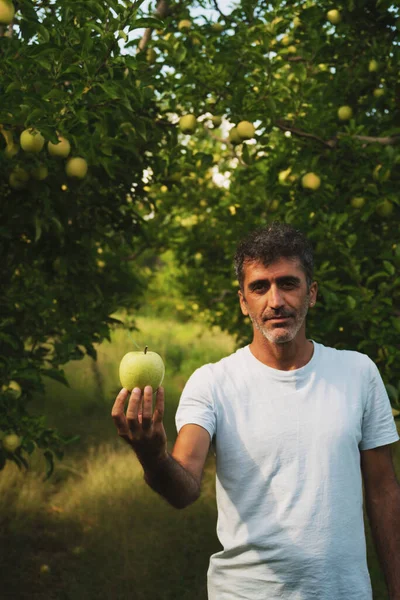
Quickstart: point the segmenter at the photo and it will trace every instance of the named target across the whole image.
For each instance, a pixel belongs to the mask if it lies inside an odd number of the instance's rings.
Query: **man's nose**
[[[269,291],[268,300],[269,305],[270,307],[275,309],[279,308],[284,304],[281,292],[277,286],[272,285]]]

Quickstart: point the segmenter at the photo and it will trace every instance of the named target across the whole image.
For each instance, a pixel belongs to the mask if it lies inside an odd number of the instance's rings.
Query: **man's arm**
[[[184,508],[199,498],[202,475],[210,444],[210,436],[204,428],[194,424],[186,424],[180,431],[171,454],[167,453],[166,457],[155,465],[142,463],[144,470],[144,478],[147,484],[155,491],[164,497],[174,508]]]
[[[149,385],[145,387],[143,395],[139,389],[134,389],[130,396],[127,410],[125,415],[124,406],[129,393],[126,389],[122,389],[116,398],[112,411],[112,416],[119,434],[133,449],[144,470],[144,478],[147,484],[155,491],[161,495],[175,508],[184,508],[195,501],[200,496],[200,487],[203,470],[210,444],[210,437],[207,431],[198,425],[190,424],[184,426],[180,431],[171,455],[167,450],[167,439],[163,424],[164,404],[164,391],[162,387],[157,390],[156,403],[154,414],[152,414],[152,389]]]
[[[364,482],[366,510],[376,550],[384,573],[389,594],[389,600],[400,600],[400,488],[393,465],[390,444],[361,452],[361,466]]]

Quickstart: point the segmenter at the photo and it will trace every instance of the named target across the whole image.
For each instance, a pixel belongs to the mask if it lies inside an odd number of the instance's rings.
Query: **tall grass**
[[[67,388],[51,380],[47,381],[46,398],[36,398],[34,408],[48,415],[50,424],[58,426],[63,433],[81,433],[81,440],[56,467],[53,477],[45,482],[43,478],[43,458],[36,452],[30,471],[24,474],[9,462],[0,475],[0,571],[0,597],[12,600],[164,600],[206,600],[206,574],[210,555],[220,548],[216,535],[215,468],[213,457],[209,456],[206,465],[201,498],[192,506],[182,511],[176,511],[144,484],[141,468],[133,453],[117,436],[110,416],[111,406],[119,389],[118,366],[122,355],[134,347],[147,345],[162,355],[166,364],[167,432],[171,445],[175,437],[174,415],[181,390],[189,374],[201,364],[217,360],[234,349],[233,341],[216,330],[208,331],[198,324],[184,324],[149,318],[138,318],[139,331],[130,334],[125,330],[114,330],[111,341],[98,346],[98,363],[89,358],[65,366],[71,388]],[[375,600],[386,600],[387,592],[372,544],[369,526],[366,521],[369,564]],[[400,455],[396,446],[394,453],[396,472],[400,474]],[[42,565],[47,565],[49,570],[41,572]]]

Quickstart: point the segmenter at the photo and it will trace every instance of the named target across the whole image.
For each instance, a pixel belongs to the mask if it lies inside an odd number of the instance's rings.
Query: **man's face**
[[[240,303],[243,314],[249,316],[255,328],[271,343],[280,344],[291,341],[295,338],[305,322],[305,318],[310,304],[315,303],[317,291],[317,282],[312,284],[308,294],[307,289],[306,278],[298,259],[290,259],[282,258],[265,268],[260,262],[249,262],[244,265],[244,276],[243,292],[239,291]],[[285,318],[277,321],[277,317]]]

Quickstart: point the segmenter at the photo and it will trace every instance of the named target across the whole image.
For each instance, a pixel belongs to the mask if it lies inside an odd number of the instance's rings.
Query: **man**
[[[140,390],[133,390],[125,416],[123,407],[129,393],[123,389],[116,398],[112,414],[120,435],[131,445],[143,467],[146,483],[176,508],[183,508],[199,498],[203,467],[212,441],[216,456],[216,483],[218,514],[217,534],[224,549],[211,557],[208,573],[208,600],[372,600],[372,592],[367,565],[363,513],[363,480],[367,512],[386,579],[391,600],[400,600],[400,490],[392,464],[390,444],[399,440],[388,396],[377,367],[367,355],[352,350],[337,350],[306,338],[305,319],[309,308],[316,304],[318,285],[313,279],[313,249],[303,234],[289,225],[276,222],[253,233],[239,245],[235,258],[235,267],[240,287],[239,300],[242,313],[250,318],[253,328],[253,342],[218,362],[205,365],[195,371],[183,390],[176,416],[178,436],[171,455],[167,452],[166,437],[162,423],[164,400],[162,387],[158,390],[155,410],[152,416],[152,389],[146,386],[142,399]]]

